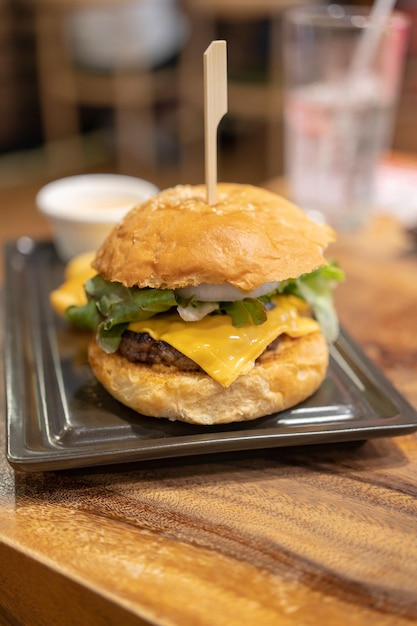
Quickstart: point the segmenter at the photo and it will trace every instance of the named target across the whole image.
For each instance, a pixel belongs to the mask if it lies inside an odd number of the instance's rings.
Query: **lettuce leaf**
[[[97,337],[100,347],[107,352],[114,352],[118,347],[121,337],[129,322],[142,321],[158,313],[164,312],[177,305],[173,290],[128,288],[120,283],[107,281],[98,274],[86,282],[85,289],[88,300],[87,304],[82,307],[71,306],[66,310],[66,317],[76,325],[97,330]]]
[[[322,267],[311,273],[302,275],[296,279],[289,279],[280,283],[278,290],[279,293],[287,293],[295,295],[301,298],[308,303],[312,310],[316,319],[320,325],[323,333],[329,342],[334,342],[339,334],[339,323],[333,300],[333,292],[337,283],[343,281],[345,277],[343,270],[340,269],[335,262],[330,262],[329,265]]]
[[[67,309],[66,318],[79,327],[95,330],[100,347],[107,352],[115,352],[119,345],[121,337],[130,322],[141,321],[175,307],[188,307],[190,302],[176,296],[174,290],[148,288],[126,287],[120,283],[107,281],[98,274],[86,282],[85,289],[88,300],[86,305],[80,307],[72,306]],[[271,297],[278,293],[295,295],[306,301],[311,308],[325,335],[329,342],[336,340],[339,330],[338,319],[333,303],[333,290],[337,282],[344,280],[344,273],[334,262],[313,272],[281,282],[278,289],[271,294],[257,298],[245,298],[240,301],[218,303],[218,309],[212,313],[224,313],[230,315],[234,327],[241,327],[251,324],[260,325],[266,321],[266,308],[271,304]]]
[[[259,325],[265,322],[267,318],[265,309],[260,299],[254,298],[244,298],[243,300],[231,302],[224,302],[220,303],[219,307],[221,311],[229,315],[232,319],[233,327],[240,328],[250,324]]]

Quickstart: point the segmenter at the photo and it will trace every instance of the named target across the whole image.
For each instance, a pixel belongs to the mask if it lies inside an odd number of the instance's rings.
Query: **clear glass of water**
[[[285,14],[283,30],[285,78],[284,123],[285,127],[285,173],[291,199],[317,221],[326,221],[338,230],[353,230],[364,224],[368,219],[373,202],[376,169],[383,153],[390,147],[395,108],[401,84],[409,25],[408,18],[401,13],[393,13],[381,31],[378,43],[366,62],[355,67],[360,43],[365,30],[370,28],[367,9],[337,5],[313,5],[292,9]]]

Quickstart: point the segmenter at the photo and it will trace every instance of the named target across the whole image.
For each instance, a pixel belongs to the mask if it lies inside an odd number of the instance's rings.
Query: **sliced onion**
[[[251,292],[243,292],[229,283],[219,285],[202,283],[201,285],[184,287],[175,291],[178,295],[187,299],[193,297],[198,301],[207,302],[228,302],[240,300],[249,297],[260,297],[269,293],[277,289],[280,282],[268,282],[261,285]]]

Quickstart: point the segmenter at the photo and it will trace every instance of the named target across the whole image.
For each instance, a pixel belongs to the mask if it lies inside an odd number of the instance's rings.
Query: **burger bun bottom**
[[[89,362],[96,377],[112,396],[125,405],[143,415],[166,418],[201,425],[210,425],[251,420],[290,408],[312,395],[324,380],[328,363],[328,350],[326,340],[319,331],[299,338],[293,338],[283,335],[277,343],[276,349],[266,351],[248,373],[240,376],[226,389],[203,372],[185,372],[172,367],[139,364],[130,362],[118,353],[107,354],[93,340],[89,347]]]

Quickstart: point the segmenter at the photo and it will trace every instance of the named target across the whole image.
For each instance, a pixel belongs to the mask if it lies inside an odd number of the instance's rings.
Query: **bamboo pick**
[[[216,198],[217,172],[217,137],[218,125],[222,118],[227,112],[227,53],[226,42],[222,40],[216,40],[211,43],[204,53],[204,113],[205,135],[205,173],[207,193],[207,202],[211,205],[215,204]]]

